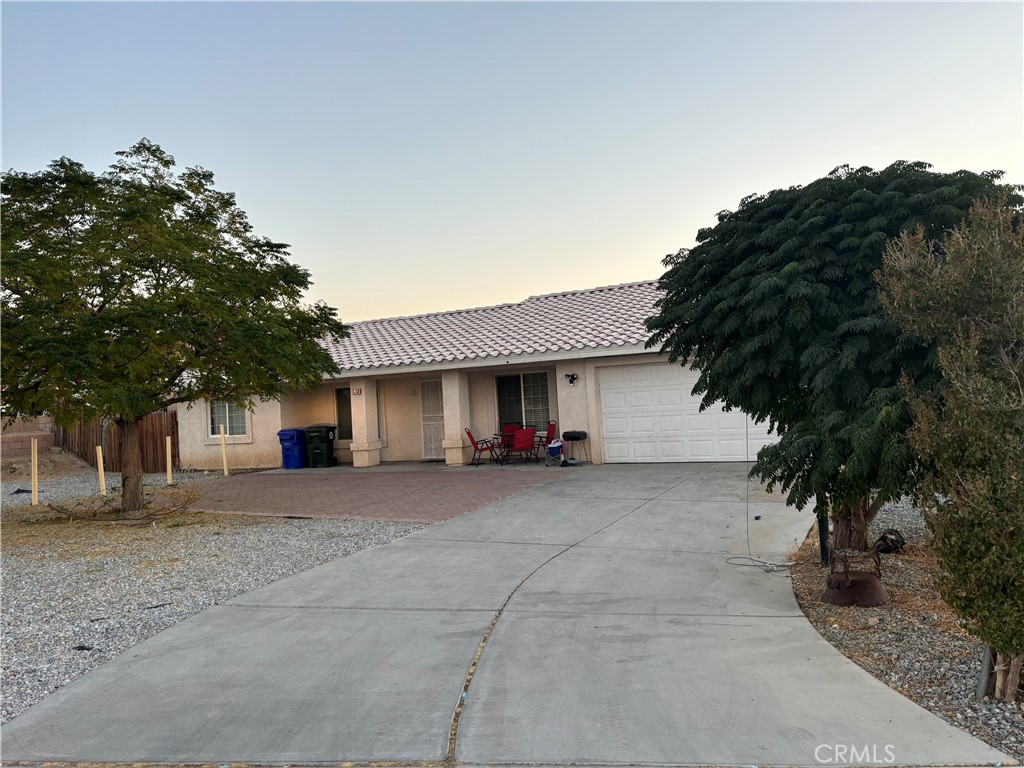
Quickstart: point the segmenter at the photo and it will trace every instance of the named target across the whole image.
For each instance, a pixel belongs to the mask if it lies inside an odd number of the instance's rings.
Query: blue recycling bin
[[[300,469],[306,467],[306,450],[305,429],[285,429],[279,431],[278,435],[282,449],[282,461],[284,469]]]

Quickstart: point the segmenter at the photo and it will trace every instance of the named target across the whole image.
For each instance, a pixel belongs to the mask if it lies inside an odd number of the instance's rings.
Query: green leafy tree
[[[64,156],[36,174],[12,171],[3,174],[2,309],[3,394],[8,418],[48,411],[60,425],[99,416],[117,423],[123,435],[123,511],[131,513],[144,505],[138,423],[146,415],[174,404],[212,397],[251,407],[253,398],[276,398],[287,388],[312,389],[337,368],[319,340],[347,335],[331,306],[303,304],[301,295],[310,284],[309,272],[287,261],[287,246],[256,235],[232,194],[216,190],[212,172],[198,167],[176,172],[174,158],[145,138],[119,156],[106,173],[96,174]]]
[[[1003,202],[975,205],[965,224],[932,244],[921,230],[903,235],[886,249],[883,268],[876,276],[882,288],[881,301],[902,328],[938,345],[939,369],[943,377],[938,389],[922,391],[905,381],[914,423],[908,437],[923,460],[924,480],[917,498],[924,509],[942,571],[937,587],[972,632],[997,650],[996,698],[1014,701],[1024,660],[1024,234],[1019,211]]]
[[[898,380],[903,370],[924,383],[938,379],[933,350],[899,329],[880,305],[872,272],[879,267],[887,240],[919,225],[931,237],[960,222],[975,198],[1007,193],[997,182],[1001,172],[935,174],[927,164],[898,162],[881,171],[844,166],[810,184],[743,198],[737,210],[720,212],[716,226],[698,231],[696,247],[666,257],[658,314],[648,319],[649,347],[658,346],[674,362],[691,363],[700,373],[694,393],[703,395],[703,408],[719,401],[769,423],[779,436],[778,442],[760,450],[751,474],[788,492],[788,502],[802,509],[814,498],[818,515],[832,514],[836,547],[866,549],[868,526],[882,504],[904,494],[914,486],[915,458],[905,434],[911,418]]]

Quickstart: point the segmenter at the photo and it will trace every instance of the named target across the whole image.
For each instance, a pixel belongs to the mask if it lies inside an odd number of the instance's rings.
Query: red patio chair
[[[495,436],[497,442],[499,442],[505,452],[510,450],[514,433],[518,430],[522,429],[522,425],[517,423],[506,423],[502,425],[500,435]]]
[[[512,454],[518,454],[522,457],[524,461],[531,459],[536,462],[539,462],[539,457],[537,452],[536,437],[536,430],[532,428],[518,429],[513,433],[511,445],[504,453],[502,459],[503,464],[508,462]]]
[[[476,440],[468,427],[465,432],[474,449],[474,455],[471,461],[472,466],[479,466],[480,462],[478,460],[484,453],[489,454],[489,461],[498,461],[501,455],[501,447],[495,443],[493,439]]]
[[[557,435],[557,426],[554,420],[548,422],[546,434],[542,435],[537,435],[536,440],[536,445],[539,451],[542,449],[546,449],[546,447]]]

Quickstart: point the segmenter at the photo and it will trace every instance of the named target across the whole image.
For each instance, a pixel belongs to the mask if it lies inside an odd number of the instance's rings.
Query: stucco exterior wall
[[[277,432],[282,429],[281,404],[277,401],[257,401],[253,410],[247,413],[247,434],[243,436],[230,436],[226,438],[228,462],[229,468],[273,468],[282,466],[282,455]],[[183,468],[200,469],[218,469],[222,467],[220,436],[210,436],[210,418],[208,401],[194,401],[189,407],[182,405],[174,406],[177,411],[180,461]]]
[[[571,430],[583,430],[591,433],[591,425],[590,405],[591,399],[590,386],[593,373],[584,360],[557,363],[554,380],[560,416],[558,426],[559,434]],[[575,383],[570,384],[569,375],[577,376]]]
[[[470,411],[470,422],[468,426],[477,440],[489,438],[499,429],[498,424],[495,381],[495,372],[491,371],[472,372],[469,377]]]
[[[425,380],[440,380],[440,374],[429,374],[421,377],[394,377],[381,379],[382,437],[383,446],[381,453],[381,461],[419,461],[423,458],[420,383]]]
[[[330,383],[313,392],[292,392],[281,400],[281,421],[284,429],[305,428],[311,425],[327,423],[336,424],[336,409],[335,384]]]
[[[597,358],[582,358],[539,365],[521,365],[468,369],[466,382],[469,401],[469,427],[478,439],[488,438],[498,430],[495,376],[546,370],[548,376],[550,417],[557,421],[559,434],[568,430],[588,431],[587,448],[592,461],[603,464],[599,382],[599,370],[604,367],[628,364],[667,363],[657,354],[637,354]],[[335,388],[351,385],[349,380],[328,381],[314,393],[288,393],[280,401],[260,402],[249,418],[249,434],[244,438],[229,438],[229,462],[232,467],[281,467],[281,454],[277,431],[283,428],[303,428],[318,423],[337,423]],[[381,435],[380,461],[419,461],[423,458],[420,386],[422,381],[442,379],[440,371],[360,378],[360,387],[375,387],[379,392]],[[220,465],[219,437],[208,437],[209,414],[207,403],[199,402],[190,410],[180,407],[178,412],[181,457],[183,466],[201,469],[218,469]],[[336,445],[336,454],[340,463],[352,463],[351,441],[339,440]],[[578,379],[571,385],[566,374],[575,374]],[[467,424],[458,426],[460,434]]]

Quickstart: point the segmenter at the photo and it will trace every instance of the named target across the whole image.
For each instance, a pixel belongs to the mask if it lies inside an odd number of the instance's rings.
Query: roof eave
[[[489,368],[498,368],[508,365],[540,365],[563,361],[647,354],[658,354],[657,350],[647,349],[642,342],[634,344],[612,345],[605,347],[589,347],[581,349],[561,350],[550,352],[492,356],[480,358],[412,364],[404,364],[385,366],[350,368],[341,370],[339,374],[325,376],[326,379],[360,378],[370,376],[376,377],[415,373],[439,372],[449,370]]]

